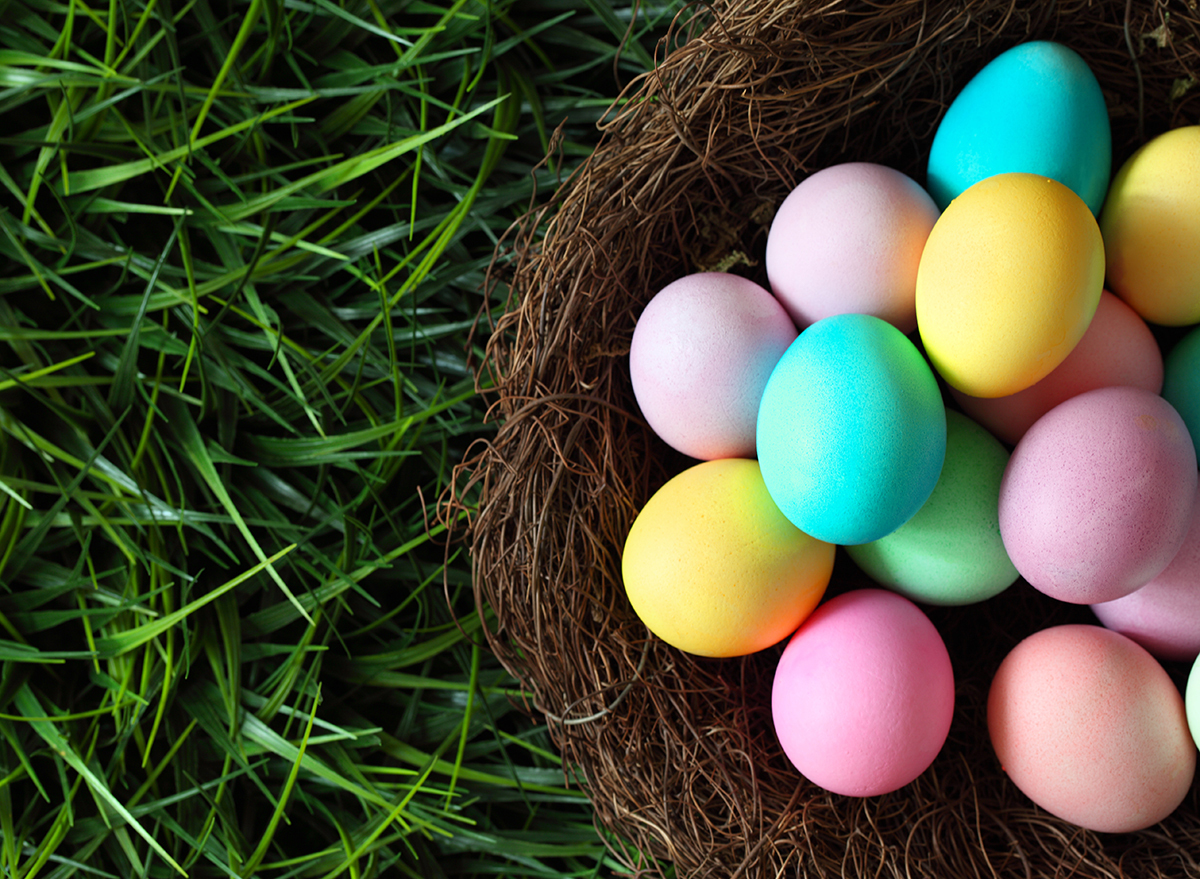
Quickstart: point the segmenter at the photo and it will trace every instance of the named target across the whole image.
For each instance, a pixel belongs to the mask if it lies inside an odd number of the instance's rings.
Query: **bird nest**
[[[704,659],[681,653],[652,636],[634,614],[622,588],[620,554],[632,520],[656,488],[691,463],[660,442],[639,415],[631,388],[627,356],[636,319],[652,295],[676,277],[699,270],[734,270],[766,286],[763,247],[774,209],[807,174],[840,161],[869,161],[889,165],[921,181],[935,128],[952,97],[991,57],[1029,39],[1056,39],[1080,53],[1098,77],[1111,115],[1115,169],[1144,140],[1168,128],[1200,121],[1200,9],[1187,2],[718,0],[678,26],[655,69],[635,82],[604,119],[601,144],[581,167],[516,226],[498,250],[492,281],[508,291],[510,306],[490,330],[478,381],[490,396],[497,432],[464,460],[450,506],[466,507],[478,605],[495,613],[487,629],[491,649],[527,689],[604,827],[685,877],[868,876],[1200,876],[1200,812],[1195,788],[1169,820],[1137,834],[1109,835],[1085,831],[1038,809],[1006,779],[988,743],[984,708],[990,680],[1001,659],[1020,639],[1045,625],[1091,618],[1088,610],[1046,600],[1021,581],[995,599],[973,607],[927,610],[948,644],[956,675],[956,710],[949,737],[937,760],[916,781],[889,795],[858,799],[830,794],[800,777],[781,751],[770,717],[770,687],[781,646],[739,659]],[[846,556],[839,554],[830,593],[866,583]],[[632,873],[661,868],[623,847],[615,851]],[[1188,669],[1167,668],[1181,682]]]

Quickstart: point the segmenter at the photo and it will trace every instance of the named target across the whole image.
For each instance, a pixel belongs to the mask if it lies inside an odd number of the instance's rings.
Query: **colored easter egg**
[[[1102,625],[1132,639],[1162,661],[1193,661],[1200,652],[1200,490],[1193,504],[1189,529],[1182,546],[1164,570],[1145,585],[1124,597],[1091,606]]]
[[[1004,442],[1015,445],[1034,422],[1056,405],[1078,394],[1101,387],[1118,385],[1140,387],[1154,393],[1162,391],[1164,367],[1162,355],[1151,330],[1136,312],[1109,291],[1103,291],[1094,316],[1079,342],[1058,367],[1032,386],[1009,396],[988,398],[973,397],[951,388],[951,394],[965,412]]]
[[[1200,656],[1193,663],[1188,676],[1185,688],[1185,709],[1190,732],[1195,743],[1200,747],[1200,669]]]
[[[1051,41],[1029,41],[1005,51],[980,70],[955,97],[936,130],[929,156],[926,187],[943,211],[953,199],[978,181],[1000,173],[1025,172],[1054,179],[1073,190],[1086,204],[1092,214],[1099,213],[1108,187],[1112,161],[1112,140],[1107,107],[1098,82],[1086,62],[1072,49]]]
[[[999,489],[1009,454],[991,434],[959,412],[948,410],[945,462],[930,498],[911,519],[887,536],[873,542],[847,547],[847,553],[872,579],[917,602],[934,605],[965,605],[989,599],[1010,586],[1019,576],[1004,547],[999,531],[998,510]]]
[[[774,365],[798,333],[782,306],[769,291],[747,279],[730,273],[707,272],[684,276],[667,285],[651,299],[637,321],[630,347],[630,377],[640,410],[655,433],[675,449],[702,460],[726,457],[754,457],[758,401]]]
[[[992,681],[987,706],[987,723],[992,744],[1006,774],[1026,796],[1051,814],[1092,831],[1119,833],[1142,830],[1166,818],[1185,798],[1195,772],[1196,748],[1189,734],[1184,701],[1170,677],[1150,654],[1127,637],[1098,626],[1064,625],[1040,630],[1019,643],[1003,660]]]
[[[1187,427],[1194,443],[1200,439],[1200,328],[1190,331],[1171,348],[1164,361],[1164,375],[1161,394],[1179,413]]]
[[[1045,177],[1015,173],[986,178],[958,196],[939,218],[926,243],[917,275],[916,306],[921,339],[932,364],[952,387],[975,397],[998,397],[1016,393],[1040,381],[1065,359],[1082,337],[1094,314],[1104,285],[1104,250],[1097,223],[1085,204],[1067,186]]]
[[[935,377],[913,343],[898,329],[879,318],[858,313],[827,317],[804,330],[779,360],[763,393],[757,421],[757,454],[769,493],[789,520],[805,532],[830,543],[851,544],[875,540],[903,525],[926,501],[937,483],[945,453],[946,431],[945,410]]]
[[[622,557],[622,573],[626,594],[636,614],[656,636],[681,650],[703,656],[723,657],[745,655],[775,644],[792,633],[819,603],[832,573],[835,548],[800,531],[781,514],[766,491],[756,460],[728,458],[698,463],[674,476],[654,493],[636,517],[627,536]]]
[[[1065,401],[1038,420],[1015,447],[1002,480],[999,501],[1000,532],[1010,557],[1024,578],[1037,589],[1064,602],[1087,604],[1114,600],[1137,590],[1161,573],[1179,551],[1189,528],[1197,483],[1196,453],[1181,417],[1162,397],[1140,388],[1112,387],[1090,391]]]
[[[950,658],[938,631],[918,607],[900,595],[881,589],[860,589],[838,595],[819,607],[790,639],[779,660],[772,687],[772,714],[776,733],[786,755],[800,773],[815,784],[839,794],[862,797],[889,793],[911,782],[928,768],[945,742],[953,715],[954,681]]]
[[[850,312],[872,314],[887,321],[907,333],[915,329],[915,278],[922,250],[939,212],[929,195],[911,178],[892,168],[872,163],[858,162],[829,166],[805,178],[783,201],[772,222],[766,243],[765,262],[771,288],[800,328],[825,317]]]
[[[1180,327],[1200,322],[1200,218],[1200,126],[1193,125],[1166,131],[1138,149],[1115,175],[1100,220],[1106,251],[1109,289],[1121,297],[1149,322]]]

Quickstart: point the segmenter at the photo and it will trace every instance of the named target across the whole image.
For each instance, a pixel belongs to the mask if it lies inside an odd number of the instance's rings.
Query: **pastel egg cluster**
[[[933,137],[924,187],[896,170],[863,161],[833,165],[807,176],[781,203],[766,241],[766,287],[736,275],[710,271],[679,278],[654,296],[637,322],[629,355],[632,389],[647,423],[668,445],[699,461],[671,478],[638,512],[623,548],[622,575],[630,604],[652,632],[680,650],[706,657],[740,656],[782,644],[770,705],[780,746],[801,774],[834,793],[868,797],[896,790],[925,772],[946,741],[954,711],[954,674],[944,641],[920,605],[978,605],[1022,580],[1055,600],[1092,607],[1099,624],[1047,627],[1018,644],[996,670],[988,699],[988,734],[1005,773],[1038,807],[1088,829],[1118,833],[1149,827],[1177,808],[1192,783],[1200,734],[1200,476],[1193,436],[1200,436],[1200,326],[1162,356],[1153,326],[1200,325],[1200,126],[1175,129],[1149,140],[1112,176],[1112,145],[1103,93],[1083,58],[1065,46],[1045,41],[1024,43],[991,60],[954,99]],[[826,597],[839,550],[879,585]],[[1194,662],[1186,693],[1179,692],[1161,662]]]

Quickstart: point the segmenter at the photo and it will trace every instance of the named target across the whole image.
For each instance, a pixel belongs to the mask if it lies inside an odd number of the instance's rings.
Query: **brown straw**
[[[603,141],[587,162],[516,227],[497,252],[491,293],[507,291],[510,306],[491,331],[478,382],[490,396],[497,434],[472,450],[442,511],[448,520],[466,508],[479,607],[494,610],[489,645],[524,685],[593,802],[598,822],[664,863],[656,865],[614,848],[630,873],[657,876],[672,863],[681,877],[1101,877],[1200,876],[1200,815],[1195,789],[1170,819],[1140,834],[1104,835],[1081,830],[1036,808],[1006,780],[988,743],[983,705],[992,675],[1002,656],[1023,636],[1048,624],[1090,618],[1090,612],[1046,600],[1023,583],[976,607],[929,611],[950,648],[957,681],[955,719],[945,749],[920,779],[890,795],[861,799],[831,795],[800,778],[779,749],[768,708],[777,647],[736,661],[682,655],[647,633],[625,599],[620,573],[621,550],[633,517],[659,485],[691,463],[659,442],[639,416],[630,387],[627,352],[636,318],[650,297],[675,277],[701,269],[731,269],[764,284],[763,243],[775,207],[805,175],[839,161],[887,163],[923,182],[926,154],[941,113],[962,85],[998,52],[1030,38],[1057,39],[1083,54],[1102,84],[1114,126],[1114,169],[1144,138],[1200,118],[1200,13],[1195,0],[1173,2],[858,0],[720,0],[679,24],[654,71],[635,81],[605,119]],[[845,555],[839,555],[830,594],[866,582]],[[1181,684],[1188,669],[1170,668]]]

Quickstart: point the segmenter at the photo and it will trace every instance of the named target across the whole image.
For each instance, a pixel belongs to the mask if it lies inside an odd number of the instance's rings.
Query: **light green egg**
[[[848,554],[873,580],[917,602],[933,605],[954,606],[980,602],[999,594],[1020,577],[1007,553],[1000,535],[998,511],[1000,484],[1010,455],[1001,443],[981,426],[957,411],[947,410],[947,451],[940,477],[929,499],[911,519],[892,533],[873,542],[845,547]]]
[[[1200,747],[1200,656],[1194,661],[1187,680],[1185,690],[1185,708],[1189,729],[1193,739]]]

